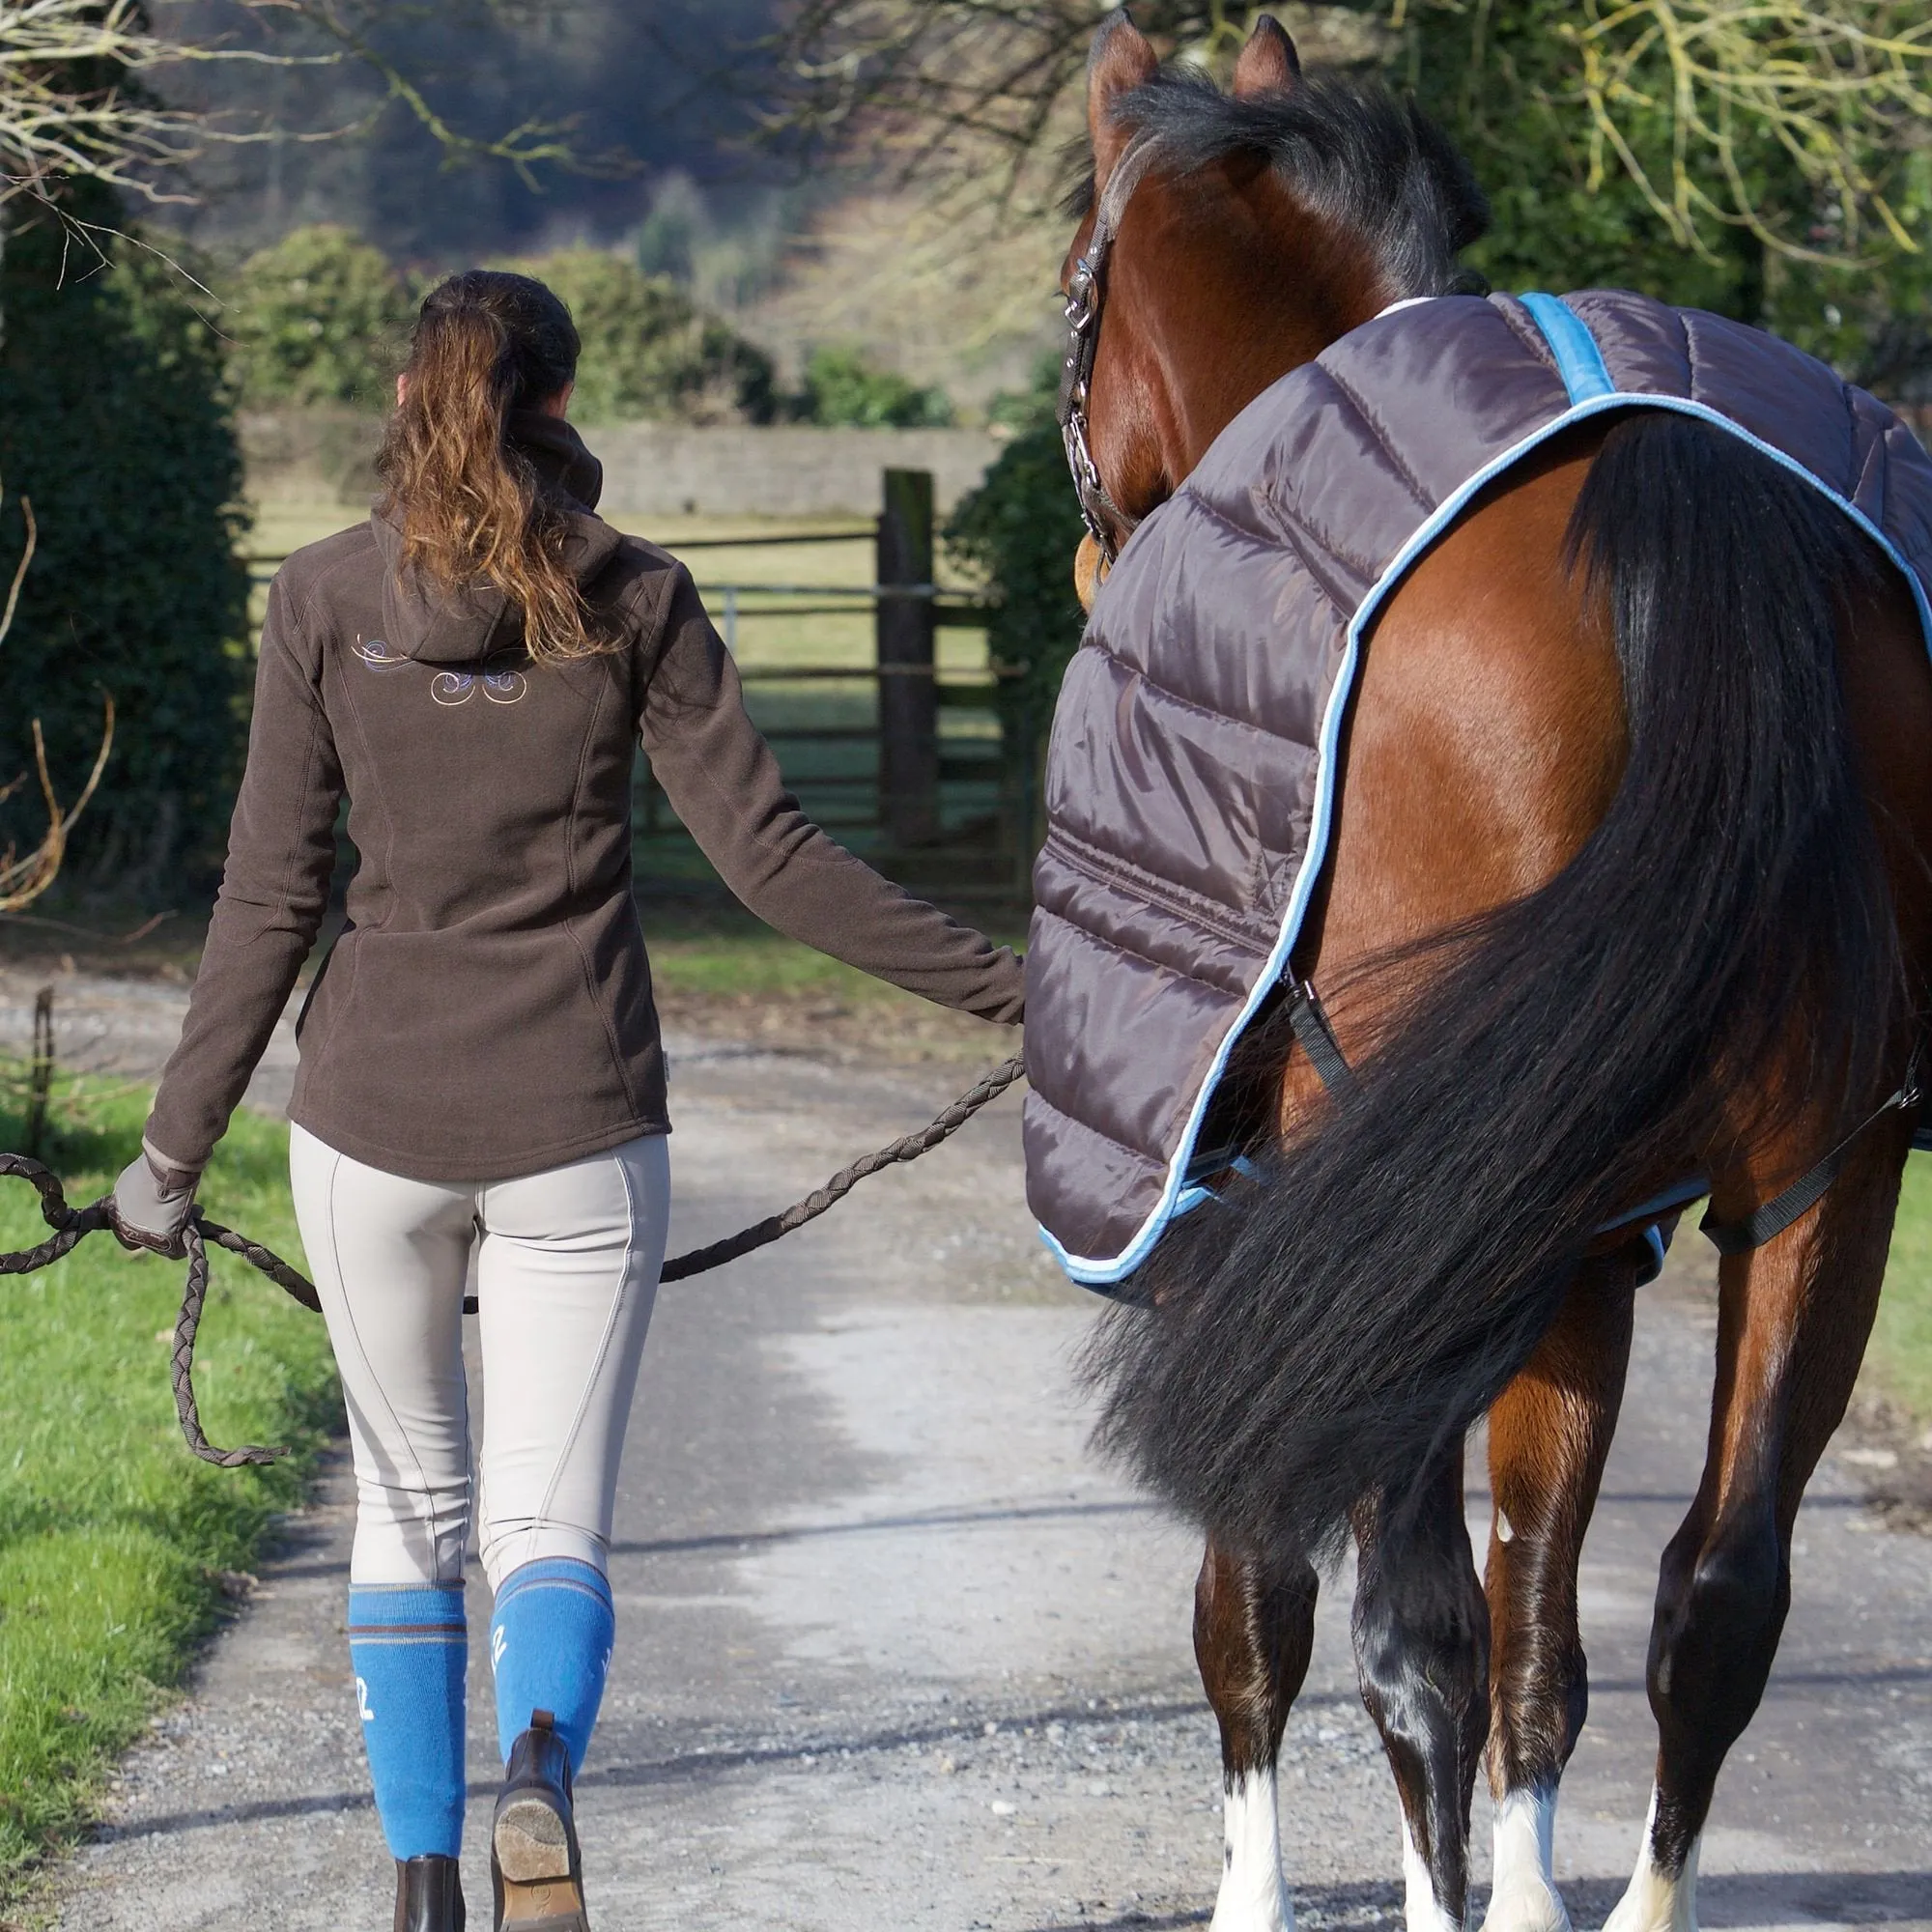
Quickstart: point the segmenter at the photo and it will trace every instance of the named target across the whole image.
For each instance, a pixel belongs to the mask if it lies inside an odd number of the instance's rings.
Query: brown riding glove
[[[121,1243],[130,1250],[149,1250],[173,1259],[181,1259],[185,1251],[181,1234],[193,1205],[201,1171],[175,1165],[144,1140],[141,1153],[118,1178],[109,1205],[110,1224]]]

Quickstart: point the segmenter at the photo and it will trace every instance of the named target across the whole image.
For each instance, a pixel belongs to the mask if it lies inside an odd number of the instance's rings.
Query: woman
[[[744,709],[738,678],[681,564],[595,518],[601,469],[564,419],[581,345],[566,307],[541,283],[474,270],[443,282],[423,303],[379,469],[387,489],[370,521],[292,555],[270,591],[249,749],[224,878],[180,1045],[166,1066],[138,1158],[115,1189],[116,1229],[127,1242],[175,1252],[196,1185],[309,954],[327,899],[340,799],[361,865],[349,890],[349,923],[306,1002],[291,1115],[293,1193],[345,1390],[359,1496],[347,1623],[376,1804],[397,1866],[397,1932],[460,1929],[466,1641],[461,1577],[472,1510],[460,1306],[473,1265],[489,1416],[479,1450],[478,1543],[495,1600],[490,1644],[505,1782],[494,1815],[496,1924],[586,1927],[570,1795],[599,1707],[614,1628],[606,1570],[615,1475],[666,1240],[668,1184],[664,1061],[631,878],[630,785],[638,732],[679,815],[738,896],[785,933],[938,1002],[1007,1024],[1021,1018],[1022,972],[1013,953],[899,891],[803,817]]]

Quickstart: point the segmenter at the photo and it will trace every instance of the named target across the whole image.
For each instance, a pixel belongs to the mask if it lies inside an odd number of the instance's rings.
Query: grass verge
[[[213,1441],[289,1443],[296,1455],[274,1467],[223,1471],[191,1459],[178,1433],[167,1368],[182,1268],[155,1258],[128,1256],[103,1233],[47,1270],[0,1280],[0,1913],[25,1893],[37,1865],[86,1829],[113,1763],[178,1686],[199,1643],[216,1623],[235,1573],[246,1570],[279,1512],[298,1503],[309,1461],[340,1414],[325,1325],[237,1258],[217,1257],[195,1372],[204,1425]],[[94,1199],[136,1150],[149,1095],[117,1083],[80,1079],[57,1084],[48,1159],[76,1204]],[[286,1182],[286,1127],[240,1114],[201,1189],[213,1212],[302,1265]],[[0,1183],[0,1251],[28,1247],[45,1235],[32,1188],[12,1179]],[[0,1077],[0,1150],[20,1144],[19,1080]]]
[[[1932,1156],[1915,1156],[1907,1162],[1882,1298],[1867,1356],[1867,1373],[1883,1395],[1922,1424],[1932,1422]]]
[[[721,893],[713,898],[655,899],[646,892],[639,908],[655,989],[668,999],[752,998],[781,1001],[822,998],[913,1011],[930,1004],[778,933]],[[980,908],[959,916],[988,931],[997,943],[1025,948],[1027,915],[1023,909]]]
[[[717,1037],[740,1038],[777,1049],[892,1061],[991,1064],[1019,1049],[1017,1034],[944,1009],[781,936],[727,900],[656,897],[645,892],[640,910],[658,1006],[667,1027]],[[1024,914],[975,909],[964,915],[1002,943],[1024,947]],[[672,1113],[678,1100],[673,1073]]]

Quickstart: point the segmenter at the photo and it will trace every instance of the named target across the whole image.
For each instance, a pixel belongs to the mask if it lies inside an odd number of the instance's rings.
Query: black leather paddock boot
[[[457,1859],[439,1855],[425,1855],[395,1862],[397,1879],[394,1932],[465,1932],[466,1912]]]
[[[515,1742],[496,1807],[492,1833],[492,1868],[497,1928],[516,1927],[522,1932],[589,1932],[582,1895],[580,1849],[574,1824],[568,1752],[548,1710],[531,1713],[530,1727]]]

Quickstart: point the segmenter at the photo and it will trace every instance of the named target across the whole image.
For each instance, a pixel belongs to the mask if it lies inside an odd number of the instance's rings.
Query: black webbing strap
[[[1902,1086],[1793,1183],[1738,1222],[1721,1222],[1709,1210],[1700,1223],[1700,1232],[1727,1258],[1761,1247],[1787,1230],[1814,1207],[1837,1178],[1854,1145],[1871,1128],[1892,1112],[1917,1112],[1923,1098],[1918,1078],[1921,1047],[1915,1047]]]
[[[1318,1071],[1326,1091],[1338,1098],[1353,1096],[1360,1091],[1311,982],[1291,981],[1287,997],[1287,1009],[1293,1034]],[[1194,1152],[1182,1174],[1183,1187],[1194,1187],[1235,1171],[1252,1174],[1242,1143],[1227,1143]]]
[[[1330,1094],[1338,1098],[1356,1096],[1359,1086],[1343,1054],[1312,981],[1295,980],[1289,989],[1287,1010],[1292,1032]]]
[[[1792,1184],[1740,1221],[1721,1223],[1710,1209],[1699,1222],[1699,1230],[1724,1257],[1735,1256],[1762,1247],[1789,1228],[1817,1203],[1838,1177],[1851,1143],[1849,1138]]]
[[[1919,1073],[1923,1041],[1916,1046],[1901,1087],[1797,1180],[1740,1221],[1725,1223],[1707,1211],[1699,1228],[1724,1257],[1745,1253],[1768,1243],[1802,1218],[1821,1199],[1840,1174],[1854,1145],[1868,1130],[1894,1111],[1917,1113],[1923,1101]],[[1355,1096],[1360,1088],[1344,1056],[1312,981],[1303,980],[1291,983],[1286,1007],[1292,1031],[1328,1092],[1338,1098]],[[1932,1127],[1916,1129],[1913,1145],[1932,1152]],[[1673,1190],[1670,1206],[1682,1205],[1683,1190]]]

